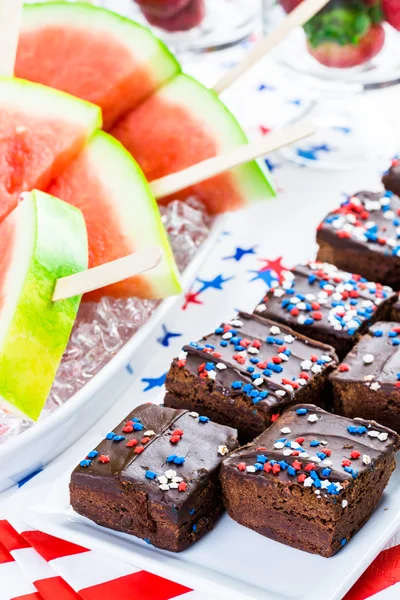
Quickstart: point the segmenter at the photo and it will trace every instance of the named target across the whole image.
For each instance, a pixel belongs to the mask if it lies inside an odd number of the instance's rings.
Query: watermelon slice
[[[105,295],[120,297],[162,298],[180,293],[179,275],[168,239],[160,217],[159,209],[141,170],[129,154],[119,142],[104,132],[97,132],[85,149],[51,186],[49,192],[81,209],[86,220],[89,242],[89,266],[93,267],[152,246],[160,246],[165,253],[161,264],[150,272],[95,291],[85,295],[85,300],[96,300]]]
[[[149,182],[246,143],[246,137],[235,118],[214,92],[208,89],[190,77],[182,74],[176,77],[138,107],[118,122],[111,132],[129,151],[139,163]],[[204,202],[211,214],[237,209],[253,202],[266,199],[275,195],[274,188],[268,177],[267,172],[263,172],[258,163],[252,162],[185,190],[173,197],[184,198],[194,195]],[[171,199],[167,198],[161,202],[165,203]]]
[[[82,3],[55,2],[51,3],[27,5],[24,10],[24,16],[15,69],[15,74],[20,77],[56,88],[99,105],[102,109],[105,129],[109,129],[116,119],[133,108],[181,70],[179,64],[163,43],[153,36],[149,30],[110,11]]]
[[[0,78],[0,221],[17,205],[21,193],[36,188],[44,190],[52,178],[59,174],[79,152],[96,129],[101,127],[101,114],[98,107],[58,91],[22,80],[5,78]]]
[[[52,303],[52,298],[56,279],[87,269],[87,237],[84,220],[80,211],[61,201],[38,191],[32,191],[0,225],[0,289],[0,405],[5,406],[9,411],[22,417],[37,420],[45,403],[76,317],[80,301],[80,296]]]

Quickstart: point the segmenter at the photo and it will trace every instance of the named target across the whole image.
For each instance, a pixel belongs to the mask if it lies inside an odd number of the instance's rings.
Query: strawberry
[[[336,68],[348,68],[360,65],[370,60],[380,52],[384,44],[385,38],[385,32],[382,26],[383,14],[377,0],[355,0],[347,6],[337,8],[329,5],[306,24],[304,28],[306,33],[309,51],[316,60],[326,66]]]
[[[393,26],[396,30],[400,31],[400,0],[382,0],[382,7],[385,17],[389,24]]]
[[[155,16],[152,12],[150,12],[142,6],[142,10],[149,23],[155,26],[170,32],[183,31],[187,31],[199,25],[203,21],[205,14],[205,7],[204,0],[189,0],[189,3],[181,10],[172,16],[167,18]]]
[[[135,0],[136,2],[146,13],[155,17],[163,18],[167,18],[171,17],[180,11],[184,8],[189,4],[190,0]]]

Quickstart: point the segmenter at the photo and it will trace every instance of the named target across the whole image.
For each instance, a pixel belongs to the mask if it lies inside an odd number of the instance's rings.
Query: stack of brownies
[[[400,447],[400,306],[397,292],[400,288],[400,196],[400,161],[394,161],[384,180],[384,193],[359,192],[327,216],[317,230],[319,249],[316,261],[285,272],[279,285],[271,289],[252,314],[240,313],[201,339],[184,347],[167,374],[164,406],[148,404],[139,406],[81,461],[71,476],[71,505],[79,513],[104,526],[141,537],[150,544],[172,551],[184,550],[212,528],[225,507],[235,521],[267,537],[299,549],[329,557],[338,551],[367,521],[380,500],[395,465],[395,453]]]

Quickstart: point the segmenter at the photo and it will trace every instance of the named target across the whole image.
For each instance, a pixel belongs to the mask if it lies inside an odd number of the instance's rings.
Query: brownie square
[[[390,169],[384,175],[382,179],[385,189],[392,192],[398,196],[400,196],[400,158],[395,158],[392,162]]]
[[[328,413],[312,405],[299,405],[291,408],[251,444],[235,452],[226,459],[221,470],[221,479],[225,504],[229,514],[235,521],[267,537],[298,549],[328,557],[336,553],[366,522],[377,505],[395,467],[395,451],[399,448],[400,440],[396,433],[372,421],[357,419],[352,420]]]
[[[398,290],[400,285],[400,198],[389,191],[383,193],[361,192],[351,197],[337,209],[329,214],[320,225],[317,232],[317,241],[319,245],[317,260],[335,264],[338,268],[354,273],[359,273],[370,281],[376,281],[393,287]]]
[[[333,348],[303,336],[286,327],[256,315],[239,313],[238,317],[219,326],[216,330],[199,341],[184,347],[182,355],[174,360],[166,379],[167,394],[164,401],[167,406],[198,411],[216,422],[235,427],[239,433],[239,440],[244,443],[253,439],[269,426],[286,407],[292,404],[306,401],[321,405],[331,401],[330,394],[326,391],[327,377],[338,362]]]
[[[367,330],[369,324],[377,320],[389,318],[392,306],[397,297],[392,288],[368,281],[360,276],[341,271],[335,265],[314,262],[307,265],[299,265],[292,270],[284,272],[282,283],[268,292],[261,304],[256,307],[255,312],[265,317],[284,324],[303,334],[335,348],[339,358],[343,358],[351,349],[361,334]]]
[[[369,419],[377,420],[400,433],[400,328],[399,323],[391,322],[379,322],[370,328],[369,333],[362,337],[350,353],[345,357],[344,361],[331,376],[334,392],[334,411],[349,417],[362,416]]]
[[[80,514],[105,527],[137,536],[157,547],[175,552],[183,551],[212,529],[223,510],[219,473],[223,457],[238,446],[237,432],[233,429],[210,422],[208,418],[197,414],[150,404],[146,404],[138,407],[103,440],[73,471],[70,484],[70,498],[73,509]]]

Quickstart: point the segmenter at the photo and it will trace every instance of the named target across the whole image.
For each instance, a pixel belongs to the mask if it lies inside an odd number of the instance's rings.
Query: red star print
[[[182,307],[182,310],[186,310],[189,304],[195,304],[199,305],[203,304],[203,302],[199,300],[199,292],[189,292],[185,294],[185,301]]]
[[[262,135],[264,135],[268,134],[271,130],[271,129],[262,125],[260,125],[259,128],[261,132]]]
[[[287,266],[282,265],[282,261],[283,257],[281,256],[274,260],[260,259],[259,260],[265,263],[263,267],[259,271],[262,272],[270,269],[274,271],[278,277],[280,282],[282,281],[282,272],[288,270]]]

